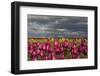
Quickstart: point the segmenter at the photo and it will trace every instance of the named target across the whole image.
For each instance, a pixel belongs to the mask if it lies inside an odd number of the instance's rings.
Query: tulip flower
[[[70,56],[70,58],[75,59],[80,58],[82,57],[80,57],[82,53],[83,57],[82,58],[86,57],[83,55],[88,55],[88,48],[87,39],[83,39],[79,38],[80,39],[76,38],[78,39],[74,38],[70,39],[64,38],[55,38],[57,39],[53,38],[29,38],[28,41],[28,50],[27,48],[28,52],[29,57],[30,55],[29,59],[34,61],[35,60],[53,60],[60,59],[69,58],[65,56],[67,56],[68,53]]]
[[[46,50],[46,45],[44,43],[42,48],[45,52]]]
[[[36,51],[37,56],[38,54],[39,56],[41,52],[38,48]]]
[[[68,42],[66,40],[63,42],[63,46],[66,47],[68,46]]]
[[[36,56],[36,52],[34,50],[32,53],[32,56]]]
[[[52,60],[55,60],[57,58],[54,56],[52,56]]]
[[[40,56],[42,57],[44,54],[42,50],[41,49]]]

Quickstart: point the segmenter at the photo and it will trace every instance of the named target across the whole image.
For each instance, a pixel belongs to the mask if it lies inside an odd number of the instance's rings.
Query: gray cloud
[[[53,16],[39,15],[30,15],[29,13],[28,18],[28,36],[31,37],[35,36],[36,37],[46,36],[47,37],[51,37],[50,33],[51,34],[53,31],[56,35],[57,34],[58,37],[63,36],[63,34],[62,35],[60,34],[59,36],[58,32],[63,33],[65,34],[65,37],[72,37],[74,36],[73,33],[77,36],[75,37],[80,37],[84,36],[87,37],[87,27],[88,19],[87,17],[83,17],[69,16]]]

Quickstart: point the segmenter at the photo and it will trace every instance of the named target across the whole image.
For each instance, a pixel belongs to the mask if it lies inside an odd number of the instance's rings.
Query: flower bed
[[[87,55],[88,51],[88,46],[87,39],[85,38],[28,38],[28,61],[43,60],[50,60],[65,59],[77,59],[84,58],[88,58],[88,53]]]

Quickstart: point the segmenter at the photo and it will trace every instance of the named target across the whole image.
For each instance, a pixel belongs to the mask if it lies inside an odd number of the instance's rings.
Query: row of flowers
[[[79,39],[75,38],[71,39],[65,38],[55,38],[57,39],[51,38],[29,38],[28,41],[28,60],[34,61],[37,60],[50,60],[65,59],[72,59],[83,58],[87,58],[88,47],[87,43],[87,39],[81,38],[77,38]]]

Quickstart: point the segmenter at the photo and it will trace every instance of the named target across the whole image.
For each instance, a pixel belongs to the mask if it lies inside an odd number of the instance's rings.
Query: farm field
[[[66,59],[79,59],[88,58],[88,43],[87,38],[28,38],[28,61],[44,60],[51,60]]]

